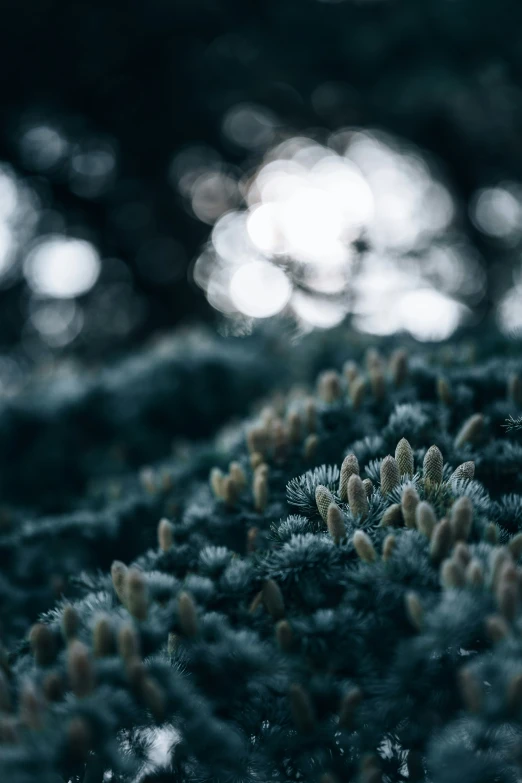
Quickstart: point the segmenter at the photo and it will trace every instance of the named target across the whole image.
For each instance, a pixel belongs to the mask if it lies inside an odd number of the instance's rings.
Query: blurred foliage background
[[[522,50],[520,40],[522,6],[514,0],[343,0],[265,0],[261,3],[230,0],[124,0],[118,1],[2,0],[0,30],[0,361],[5,389],[28,366],[64,355],[99,360],[138,344],[156,332],[194,319],[214,322],[225,333],[246,334],[268,316],[288,315],[298,332],[335,325],[348,316],[358,329],[377,335],[406,331],[421,339],[445,339],[459,327],[494,322],[512,336],[522,330]]]

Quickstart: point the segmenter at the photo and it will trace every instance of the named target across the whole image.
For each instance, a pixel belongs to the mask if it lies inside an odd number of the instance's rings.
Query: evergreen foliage
[[[50,380],[44,377],[34,389],[0,401],[0,492],[3,501],[55,511],[69,507],[93,479],[124,472],[170,455],[173,434],[191,439],[207,437],[232,415],[243,414],[252,400],[269,387],[264,361],[255,361],[247,342],[219,339],[205,332],[188,330],[141,349],[109,366],[90,371],[64,370]],[[257,338],[256,351],[265,347],[263,339]]]
[[[316,386],[273,395],[252,419],[229,430],[227,438],[168,463],[174,477],[163,476],[164,462],[120,483],[118,500],[107,491],[91,509],[21,524],[0,539],[2,562],[1,592],[8,617],[0,677],[0,780],[16,783],[143,781],[158,783],[297,781],[513,783],[521,778],[522,700],[522,477],[519,441],[501,426],[513,411],[513,376],[522,374],[520,359],[462,362],[458,351],[441,363],[434,354],[397,351],[388,357],[339,349],[350,370],[322,373]],[[25,628],[37,590],[54,571],[73,575],[68,594],[51,607],[50,595],[40,598],[38,622]],[[379,385],[370,383],[377,367]]]

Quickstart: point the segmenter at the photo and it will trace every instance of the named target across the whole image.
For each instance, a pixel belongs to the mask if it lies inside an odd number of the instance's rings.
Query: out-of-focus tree
[[[411,160],[422,155],[436,167],[452,198],[457,230],[484,281],[481,290],[459,296],[480,317],[489,314],[515,282],[522,221],[522,56],[518,42],[522,8],[513,0],[488,4],[465,0],[322,2],[316,0],[252,3],[222,0],[67,2],[62,0],[6,1],[1,10],[0,39],[2,82],[0,157],[5,163],[0,180],[0,228],[2,343],[9,346],[23,335],[29,347],[43,336],[50,347],[122,345],[193,314],[210,315],[205,299],[188,282],[192,263],[212,224],[244,203],[246,177],[272,147],[297,134],[324,139],[343,128],[380,129],[403,142]],[[516,305],[517,292],[506,299],[507,324]],[[63,283],[72,264],[76,273]]]

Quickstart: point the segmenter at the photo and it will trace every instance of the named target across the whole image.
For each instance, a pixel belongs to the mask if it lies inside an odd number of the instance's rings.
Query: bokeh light
[[[97,280],[101,266],[99,255],[92,244],[84,240],[68,238],[63,236],[52,236],[41,239],[28,254],[24,264],[24,272],[28,283],[35,292],[41,295],[60,298],[73,298],[81,295],[90,290]]]
[[[433,289],[420,289],[405,293],[394,306],[400,326],[419,340],[431,340],[435,341],[447,339],[456,329],[461,319],[462,306],[454,300]]]
[[[223,133],[237,146],[248,150],[257,151],[266,149],[274,139],[275,129],[278,123],[274,114],[262,106],[246,103],[234,106],[226,113],[223,122]]]
[[[110,186],[114,179],[116,172],[116,152],[113,144],[108,141],[94,138],[76,145],[70,160],[69,171],[70,191],[84,198],[96,198],[103,194]]]
[[[52,301],[46,300],[35,300],[32,304],[29,321],[45,343],[54,348],[61,348],[67,345],[79,335],[83,325],[83,313],[80,307],[72,300],[56,300]]]
[[[445,339],[456,329],[468,310],[457,299],[462,293],[479,301],[486,285],[480,264],[454,229],[455,205],[449,190],[418,150],[378,132],[349,129],[333,133],[323,143],[309,136],[288,137],[268,150],[260,166],[237,179],[237,191],[243,196],[242,204],[224,211],[228,188],[217,189],[214,199],[216,219],[207,245],[193,267],[193,279],[205,292],[210,303],[227,317],[265,318],[283,311],[292,313],[303,329],[333,327],[351,313],[358,328],[380,335],[406,330],[423,340]],[[207,149],[199,147],[185,152],[176,162],[180,188],[193,198],[197,183],[206,176],[214,178],[220,165]],[[188,171],[198,171],[197,178],[189,177]],[[207,223],[212,209],[201,219]]]
[[[34,124],[21,131],[20,150],[23,161],[29,168],[42,172],[51,169],[61,162],[69,150],[69,144],[67,140],[59,130],[46,124]]]
[[[508,239],[522,234],[522,189],[510,182],[511,184],[482,189],[475,196],[471,205],[471,216],[475,224],[484,234],[497,239]]]
[[[235,206],[238,202],[237,182],[233,177],[219,170],[201,173],[194,182],[190,190],[192,210],[195,216],[204,223],[213,224],[223,214]]]
[[[10,167],[0,165],[0,288],[9,287],[19,277],[19,257],[20,249],[26,245],[32,238],[38,219],[40,204],[36,193],[26,184],[14,175]]]
[[[239,311],[254,318],[264,318],[274,315],[282,310],[289,300],[291,293],[291,284],[284,272],[280,269],[267,261],[252,261],[240,266],[233,275],[230,284],[230,294],[232,301]]]
[[[518,337],[522,337],[522,266],[518,266],[513,275],[514,281],[514,286],[507,291],[501,299],[497,313],[497,320],[501,331],[508,335]]]

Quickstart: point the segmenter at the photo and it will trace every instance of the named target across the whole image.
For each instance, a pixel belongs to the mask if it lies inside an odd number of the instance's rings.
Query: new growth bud
[[[250,454],[250,464],[253,470],[254,470],[260,465],[264,463],[264,457],[261,453],[257,452],[253,452],[255,453]]]
[[[350,454],[345,457],[341,466],[339,486],[339,494],[341,501],[346,502],[348,499],[348,484],[349,480],[352,475],[360,475],[359,464],[357,458],[354,454]]]
[[[217,467],[213,467],[210,472],[210,485],[213,493],[216,498],[220,499],[224,499],[224,482],[225,476],[222,470]]]
[[[178,647],[179,641],[179,635],[171,631],[168,635],[167,640],[167,650],[169,655],[174,655]]]
[[[268,500],[268,480],[265,474],[256,472],[253,483],[253,488],[254,504],[255,510],[259,513],[263,513],[266,508]]]
[[[481,711],[483,700],[483,691],[479,681],[473,672],[467,668],[462,668],[458,674],[458,682],[461,695],[465,706],[470,712],[477,713]]]
[[[346,693],[342,699],[339,711],[339,727],[346,729],[351,729],[353,726],[356,710],[362,702],[363,696],[361,689],[357,687],[353,687]]]
[[[443,480],[443,457],[441,451],[437,446],[433,445],[427,450],[423,463],[423,473],[425,482],[433,484],[440,484]]]
[[[153,468],[149,467],[145,467],[141,469],[139,476],[140,476],[140,481],[144,489],[150,494],[155,494],[157,489],[157,477],[156,473]]]
[[[405,602],[406,612],[409,620],[415,629],[419,631],[422,629],[424,615],[424,611],[418,595],[413,591],[408,591],[405,596]]]
[[[400,474],[399,467],[396,460],[390,455],[387,455],[381,463],[380,473],[381,487],[381,491],[383,495],[389,494],[400,482]]]
[[[165,552],[169,551],[171,549],[173,542],[173,525],[166,519],[164,518],[160,520],[158,527],[158,541],[160,549]]]
[[[248,430],[247,435],[247,444],[250,454],[258,453],[264,455],[267,449],[268,435],[266,428],[262,425],[259,425]]]
[[[140,647],[138,635],[132,625],[128,624],[121,627],[118,633],[118,651],[120,656],[123,660],[128,661],[139,657],[140,653]]]
[[[272,423],[272,431],[271,433],[273,449],[273,454],[275,459],[280,462],[284,460],[288,451],[289,441],[288,433],[283,423],[279,418]]]
[[[54,634],[48,626],[42,623],[36,623],[31,629],[29,635],[29,642],[37,665],[44,666],[48,665],[54,662],[57,653],[56,646],[56,640]]]
[[[496,587],[496,595],[497,603],[500,613],[507,622],[513,622],[518,611],[519,599],[517,572],[515,565],[508,560],[501,566]]]
[[[334,370],[329,370],[324,372],[319,376],[318,385],[318,391],[321,398],[327,403],[333,403],[341,397],[342,393],[341,381],[338,373]]]
[[[416,490],[413,486],[407,486],[403,491],[401,501],[401,508],[404,521],[406,527],[413,529],[416,527],[416,510],[420,500],[419,496]]]
[[[408,373],[408,357],[407,352],[403,349],[398,349],[392,353],[390,360],[390,373],[393,381],[396,386],[402,386],[406,380]]]
[[[297,411],[293,411],[288,414],[287,419],[288,433],[289,439],[291,443],[296,444],[300,442],[302,437],[301,432],[302,432],[301,419],[299,414]]]
[[[255,551],[256,547],[257,540],[259,532],[259,528],[255,527],[250,527],[247,532],[247,538],[246,549],[249,554]]]
[[[69,722],[67,728],[67,734],[68,750],[71,757],[74,761],[79,762],[85,761],[89,753],[92,743],[92,733],[88,723],[83,717],[75,716]]]
[[[130,568],[127,572],[126,579],[125,602],[128,611],[137,619],[142,621],[146,619],[148,611],[148,593],[147,584],[143,572],[135,568]]]
[[[413,476],[414,470],[414,460],[413,451],[408,441],[404,438],[402,438],[397,445],[395,453],[395,459],[399,468],[400,476]]]
[[[231,475],[226,475],[223,481],[223,499],[225,503],[228,508],[232,508],[236,503],[238,499],[241,490]]]
[[[518,560],[522,554],[522,531],[513,536],[513,538],[508,542],[508,547],[514,559]]]
[[[365,478],[362,483],[367,497],[369,499],[370,499],[373,493],[374,487],[373,483],[370,478]]]
[[[445,405],[449,406],[452,402],[452,394],[450,385],[448,381],[442,377],[437,378],[437,394],[439,401]]]
[[[181,629],[184,635],[189,638],[193,638],[197,635],[199,628],[199,624],[196,606],[192,597],[188,592],[181,592],[178,601],[178,617]]]
[[[367,534],[360,530],[359,530],[354,534],[353,541],[354,547],[358,555],[364,562],[371,563],[375,561],[377,555],[370,538]]]
[[[32,682],[28,681],[22,686],[19,697],[19,714],[21,722],[30,729],[38,731],[43,727],[43,711],[44,707],[42,698]]]
[[[164,691],[154,679],[146,675],[142,680],[140,686],[140,693],[143,700],[156,722],[162,722],[165,716],[166,700]]]
[[[247,480],[246,475],[240,463],[236,461],[232,461],[229,466],[229,473],[235,483],[239,489],[243,489],[247,485]]]
[[[453,534],[456,541],[466,541],[470,535],[473,518],[473,508],[470,499],[466,496],[462,496],[456,500],[451,509],[450,522]]]
[[[75,641],[69,646],[68,659],[68,676],[71,689],[76,696],[81,698],[90,694],[94,688],[94,673],[90,659],[88,648],[80,642]]]
[[[60,673],[53,671],[46,675],[43,681],[43,692],[47,701],[52,702],[60,701],[63,697],[64,689],[64,684]]]
[[[431,536],[430,545],[430,554],[431,560],[435,563],[439,563],[445,558],[446,558],[453,544],[453,535],[450,523],[448,519],[444,518],[434,528]]]
[[[442,564],[440,572],[442,587],[451,588],[459,588],[464,586],[465,582],[465,573],[461,564],[457,561],[453,559],[447,559]]]
[[[318,436],[314,434],[309,434],[306,438],[304,442],[303,453],[304,458],[308,461],[310,461],[313,459],[316,452],[319,441]]]
[[[465,569],[469,563],[471,559],[471,554],[469,548],[466,543],[462,541],[458,541],[455,546],[453,554],[453,558],[457,560]]]
[[[331,503],[336,503],[333,495],[329,489],[323,485],[318,485],[315,491],[315,497],[317,508],[324,522],[326,523],[328,510]]]
[[[451,476],[449,480],[458,480],[473,479],[475,472],[475,465],[473,461],[468,461],[458,466]]]
[[[369,507],[368,498],[363,483],[358,475],[353,474],[348,481],[348,500],[351,513],[355,517],[365,518],[367,516]]]
[[[398,527],[402,525],[402,517],[401,506],[398,504],[391,504],[386,510],[383,515],[381,522],[381,526],[385,527],[390,526]]]
[[[509,634],[509,627],[503,618],[499,615],[492,615],[487,617],[485,623],[487,632],[492,641],[496,643],[503,641]]]
[[[478,413],[473,415],[464,423],[455,440],[455,447],[460,448],[467,443],[475,442],[481,436],[484,426],[484,416],[480,413]]]
[[[283,595],[277,583],[274,580],[270,579],[264,584],[262,591],[262,597],[264,605],[268,612],[274,620],[280,620],[284,618],[285,614],[285,609]]]
[[[420,501],[416,508],[416,526],[418,530],[430,539],[437,523],[435,513],[431,505],[424,501]]]
[[[507,387],[508,399],[514,405],[518,408],[522,408],[522,381],[521,376],[515,373],[509,376]]]
[[[384,562],[388,561],[391,557],[395,548],[396,540],[395,536],[393,534],[389,534],[383,541],[382,554],[382,558]]]
[[[298,684],[290,685],[289,697],[290,699],[290,709],[293,720],[296,727],[300,733],[309,733],[315,728],[315,719],[314,710],[309,695],[302,686]]]
[[[112,653],[114,645],[113,633],[109,617],[106,615],[100,615],[96,621],[93,630],[93,652],[96,657],[101,657],[109,655]]]
[[[293,649],[294,643],[294,635],[291,627],[287,620],[279,620],[276,625],[276,637],[279,648],[285,652],[289,652]]]
[[[351,384],[349,390],[353,408],[356,410],[360,408],[364,399],[366,390],[366,383],[363,377],[357,377]]]
[[[374,370],[378,370],[382,369],[383,361],[381,355],[377,349],[373,348],[369,348],[366,352],[365,358],[368,371]]]
[[[348,384],[352,383],[358,375],[359,373],[357,366],[353,361],[349,360],[344,363],[343,368],[343,373],[346,380]]]
[[[65,605],[62,616],[61,625],[62,633],[64,638],[67,642],[76,637],[79,626],[79,617],[75,608],[71,605]]]
[[[369,375],[372,392],[374,396],[378,401],[382,401],[386,394],[386,386],[384,374],[380,368],[370,369]]]
[[[513,561],[510,551],[505,547],[501,547],[493,550],[490,555],[489,565],[490,567],[490,578],[493,588],[496,589],[503,569],[506,565],[511,565]]]
[[[484,574],[482,566],[479,560],[475,559],[472,559],[466,568],[466,583],[471,587],[482,587],[484,583]]]
[[[343,515],[339,507],[335,503],[331,503],[328,508],[327,515],[327,527],[330,534],[335,543],[339,544],[346,534],[346,528]]]
[[[111,575],[113,587],[120,601],[124,603],[125,599],[126,581],[126,577],[128,569],[126,565],[120,561],[113,561],[111,568]]]

